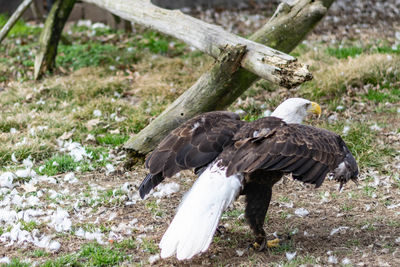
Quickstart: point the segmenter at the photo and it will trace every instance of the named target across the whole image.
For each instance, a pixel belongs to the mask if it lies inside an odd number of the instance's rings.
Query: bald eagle
[[[255,236],[255,242],[251,245],[256,249],[261,250],[267,245],[274,245],[267,242],[263,225],[271,198],[273,185],[281,179],[284,174],[291,173],[293,178],[300,181],[320,186],[329,172],[342,185],[351,179],[356,181],[358,173],[358,166],[353,156],[340,136],[330,131],[300,124],[308,113],[321,114],[321,107],[316,103],[302,98],[291,98],[280,104],[271,115],[252,122],[241,121],[238,115],[232,112],[220,111],[206,113],[193,118],[171,132],[148,157],[145,164],[149,171],[139,188],[139,193],[142,198],[166,178],[170,177],[182,170],[193,169],[200,176],[183,199],[174,218],[159,244],[161,251],[161,257],[165,258],[175,254],[179,260],[188,259],[199,253],[206,251],[209,247],[223,211],[241,194],[246,196],[245,216]]]

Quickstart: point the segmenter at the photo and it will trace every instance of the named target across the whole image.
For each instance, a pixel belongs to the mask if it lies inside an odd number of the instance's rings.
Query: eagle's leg
[[[266,247],[274,247],[279,246],[279,239],[268,241],[266,239],[266,234],[263,228],[264,223],[266,214],[269,206],[272,194],[272,188],[275,183],[280,180],[280,177],[267,177],[267,182],[263,179],[264,181],[260,183],[259,181],[251,181],[245,184],[244,193],[246,197],[246,204],[245,216],[247,221],[255,236],[255,242],[249,246],[251,248],[260,251]]]

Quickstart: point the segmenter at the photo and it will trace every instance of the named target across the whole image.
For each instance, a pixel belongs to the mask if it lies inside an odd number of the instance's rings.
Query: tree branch
[[[267,80],[285,87],[291,88],[312,79],[312,75],[308,71],[307,66],[298,63],[294,57],[252,41],[227,32],[220,27],[197,19],[184,14],[178,10],[169,10],[160,8],[150,3],[150,1],[136,0],[84,0],[84,2],[95,4],[123,18],[157,30],[161,32],[172,36],[216,58],[218,57],[222,49],[227,45],[243,45],[247,47],[247,52],[240,63],[242,67],[259,76]]]

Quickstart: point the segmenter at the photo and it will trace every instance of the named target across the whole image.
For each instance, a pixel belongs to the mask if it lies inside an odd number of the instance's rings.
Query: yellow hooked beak
[[[322,112],[321,113],[321,109],[320,105],[315,102],[311,102],[311,105],[309,109],[308,110],[309,113],[317,114],[318,116],[319,118],[320,116]]]

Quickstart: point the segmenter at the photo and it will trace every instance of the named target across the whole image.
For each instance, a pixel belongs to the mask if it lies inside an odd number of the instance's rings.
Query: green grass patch
[[[361,54],[365,51],[365,48],[361,47],[352,46],[350,47],[341,47],[337,48],[329,47],[326,49],[326,52],[331,56],[333,56],[339,59],[344,59],[350,57],[354,57]]]
[[[373,89],[369,89],[367,93],[367,94],[364,95],[364,98],[374,102],[377,103],[384,103],[388,102],[392,103],[396,103],[400,102],[400,89],[398,88],[390,88],[392,89],[388,89],[385,91]]]
[[[151,240],[143,239],[143,241],[140,245],[142,249],[146,252],[151,253],[149,254],[154,254],[159,253],[159,249],[158,244],[156,244],[154,240]]]
[[[354,46],[334,47],[330,47],[326,48],[326,53],[331,56],[335,57],[339,59],[345,59],[349,57],[353,58],[364,53],[368,53],[370,54],[374,53],[389,54],[400,54],[400,45],[396,47],[386,46],[385,45],[379,46],[374,46],[368,45],[363,47],[359,46]]]
[[[23,220],[20,220],[21,225],[21,229],[30,232],[36,228],[38,228],[38,224],[34,221],[31,221],[27,222]]]
[[[13,37],[19,37],[33,34],[37,35],[41,32],[41,28],[37,27],[33,27],[26,24],[23,19],[19,19],[14,25],[8,34],[8,36]],[[6,23],[8,21],[9,17],[4,14],[0,14],[0,28],[4,28],[3,27]]]
[[[54,260],[50,260],[45,262],[42,266],[45,267],[76,266],[116,266],[120,263],[129,259],[127,248],[124,246],[118,245],[112,246],[114,245],[105,246],[95,243],[90,243],[85,245],[76,253],[71,254],[63,256]]]
[[[29,263],[24,262],[17,258],[12,258],[10,262],[11,263],[5,264],[0,265],[3,267],[29,267],[32,265]]]
[[[167,54],[170,56],[176,56],[182,54],[184,49],[186,46],[183,42],[179,42],[168,36],[155,31],[147,30],[137,37],[136,42],[131,45],[135,46],[139,49],[146,49],[155,54]]]
[[[89,171],[99,167],[103,167],[111,161],[107,160],[108,154],[105,148],[101,147],[86,147],[85,149],[87,154],[91,155],[91,159],[86,159],[79,161],[75,161],[73,157],[69,155],[56,155],[46,160],[40,169],[40,167],[35,168],[36,172],[42,175],[52,176],[57,174],[66,172],[79,170],[83,172]]]
[[[129,136],[117,134],[106,134],[103,136],[98,136],[96,137],[96,141],[101,145],[110,145],[116,147],[114,146],[119,146],[126,142],[128,140]]]
[[[31,254],[32,257],[37,258],[43,257],[47,257],[51,254],[50,253],[42,249],[38,249],[34,250]]]
[[[66,45],[59,44],[58,53],[56,60],[57,65],[75,70],[85,67],[92,66],[113,66],[112,70],[116,70],[120,66],[132,64],[138,60],[135,51],[131,51],[124,48],[119,48],[118,46],[110,44],[106,44],[99,42],[90,41],[90,42],[82,44]]]

